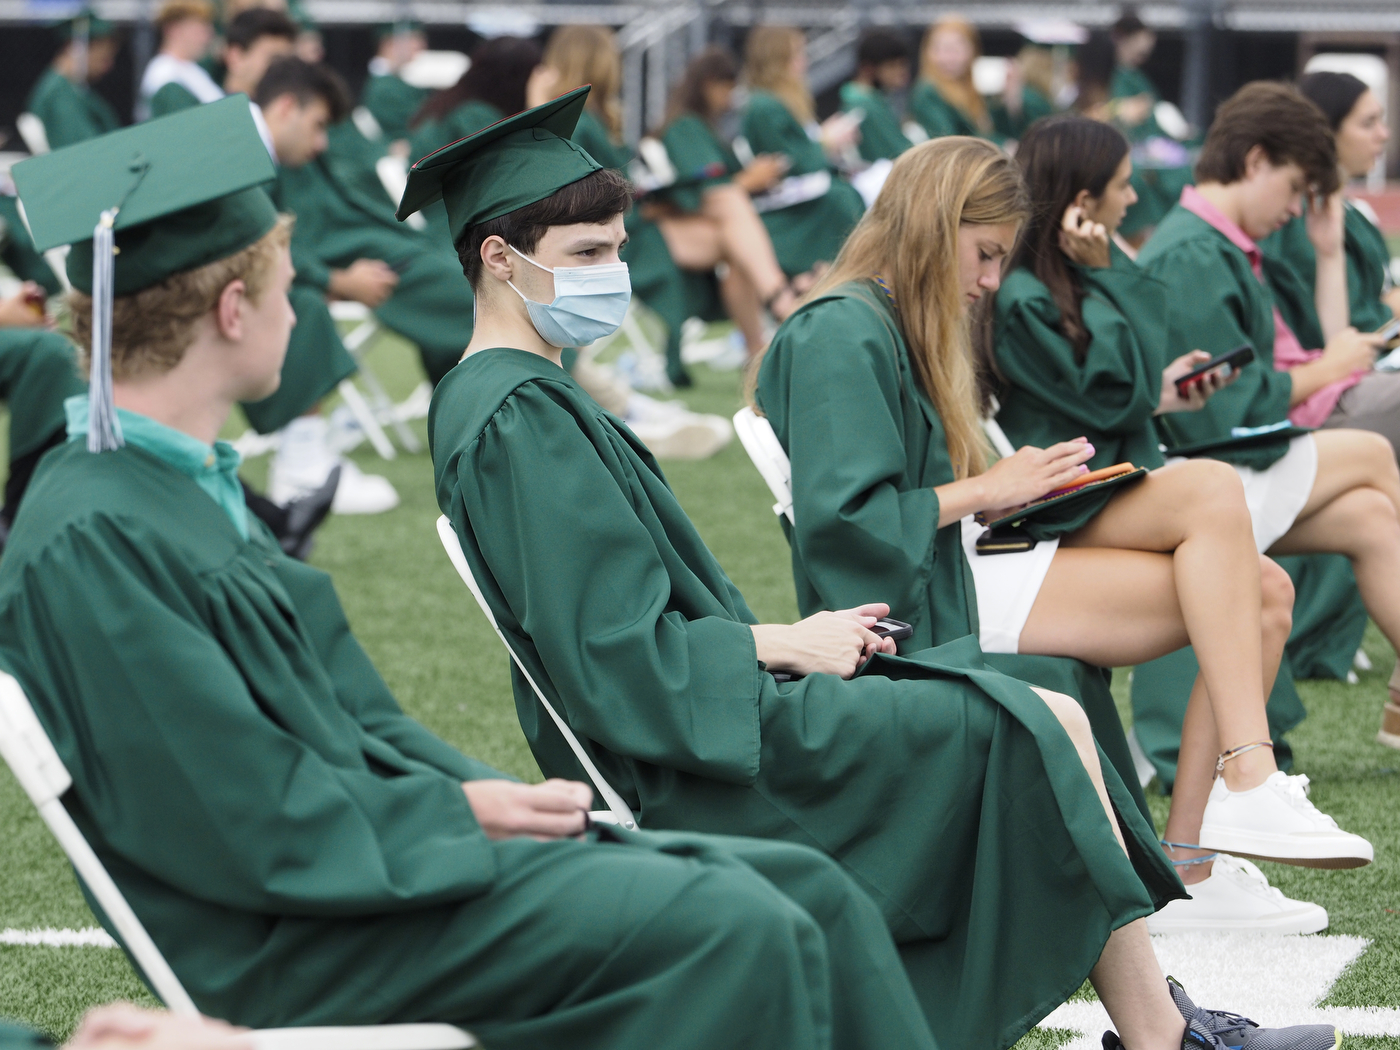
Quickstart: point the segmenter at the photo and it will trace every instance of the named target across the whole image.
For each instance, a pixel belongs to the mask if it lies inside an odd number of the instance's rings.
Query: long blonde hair
[[[992,126],[985,101],[976,89],[972,75],[972,62],[961,78],[948,78],[927,57],[934,37],[940,31],[949,30],[961,34],[970,46],[973,64],[982,54],[980,35],[974,25],[961,16],[951,15],[942,18],[930,25],[923,38],[920,51],[920,76],[934,86],[944,99],[968,115],[982,132],[989,131]]]
[[[550,37],[541,62],[554,69],[560,77],[552,90],[558,95],[586,84],[593,85],[585,106],[598,118],[614,141],[620,141],[622,132],[621,79],[621,61],[614,32],[607,27],[592,25],[567,25],[557,29]]]
[[[981,427],[977,377],[959,273],[957,240],[959,225],[1023,225],[1029,215],[1029,201],[1020,171],[1013,160],[993,144],[978,138],[950,135],[914,146],[896,161],[873,207],[856,226],[832,265],[806,297],[810,301],[843,284],[882,275],[894,296],[897,320],[909,348],[914,375],[942,419],[955,478],[962,479],[986,470],[986,446]]]
[[[807,83],[792,75],[792,61],[797,52],[806,46],[805,34],[798,28],[768,25],[755,27],[750,33],[746,42],[744,78],[749,87],[769,91],[780,99],[800,124],[806,125],[815,119],[815,103]]]

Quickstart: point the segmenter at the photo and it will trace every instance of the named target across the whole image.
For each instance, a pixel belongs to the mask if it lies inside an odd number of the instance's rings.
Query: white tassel
[[[117,209],[110,209],[103,212],[94,232],[93,267],[92,322],[90,364],[88,450],[95,453],[123,447],[124,441],[114,402],[111,357],[111,346],[115,248],[114,239],[114,225]]]

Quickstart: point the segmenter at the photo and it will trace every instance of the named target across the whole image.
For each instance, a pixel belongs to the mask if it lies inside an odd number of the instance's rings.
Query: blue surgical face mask
[[[538,334],[549,344],[557,347],[586,346],[614,332],[622,323],[630,301],[631,287],[627,263],[572,267],[545,267],[510,245],[512,251],[533,265],[553,274],[555,297],[552,303],[540,303],[527,298],[512,282],[507,282],[524,301],[530,318]]]

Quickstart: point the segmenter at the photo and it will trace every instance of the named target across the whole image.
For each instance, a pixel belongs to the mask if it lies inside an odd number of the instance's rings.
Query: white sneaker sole
[[[1215,850],[1251,860],[1264,860],[1296,866],[1327,869],[1345,869],[1361,867],[1373,862],[1374,853],[1371,843],[1353,838],[1339,841],[1326,836],[1311,840],[1291,835],[1275,835],[1207,824],[1203,824],[1198,841],[1202,849]]]
[[[1160,912],[1147,917],[1147,927],[1150,934],[1165,934],[1219,932],[1244,932],[1283,936],[1316,933],[1326,929],[1330,923],[1327,912],[1318,905],[1257,919],[1243,919],[1177,918],[1165,916]]]
[[[1385,746],[1395,749],[1400,750],[1400,734],[1392,734],[1380,729],[1377,735],[1377,742]]]

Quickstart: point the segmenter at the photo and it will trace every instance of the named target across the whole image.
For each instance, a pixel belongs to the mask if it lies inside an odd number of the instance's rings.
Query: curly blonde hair
[[[290,245],[293,217],[284,214],[265,236],[234,254],[198,268],[174,274],[154,286],[114,299],[112,325],[112,377],[118,381],[166,373],[177,366],[193,340],[197,323],[215,306],[225,287],[236,279],[244,282],[248,299],[257,304],[272,280],[279,253]],[[92,298],[76,290],[68,293],[74,331],[83,369],[88,369],[91,340]]]

